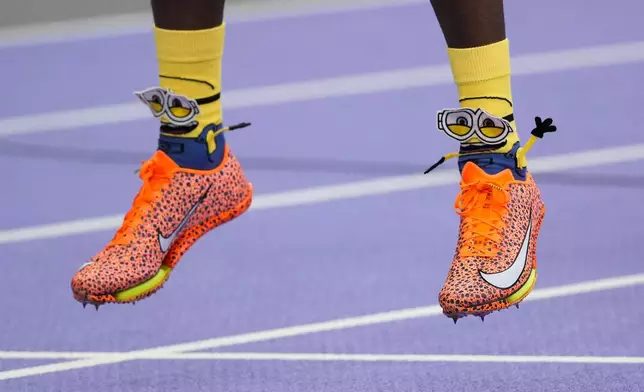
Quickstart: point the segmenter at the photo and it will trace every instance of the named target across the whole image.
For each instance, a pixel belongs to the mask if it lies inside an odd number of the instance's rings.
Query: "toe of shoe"
[[[439,303],[445,314],[479,313],[488,311],[497,302],[503,299],[502,292],[489,285],[476,274],[470,276],[462,277],[449,276],[439,295]]]
[[[82,268],[75,273],[71,281],[71,287],[75,298],[80,301],[83,301],[89,297],[95,297],[109,295],[122,291],[135,286],[153,277],[158,269],[137,267],[135,263],[131,263],[112,259],[100,259]]]
[[[457,286],[445,285],[442,289],[439,295],[439,304],[445,314],[456,315],[466,312],[467,309],[477,305],[477,303],[474,299],[470,297],[466,291]]]

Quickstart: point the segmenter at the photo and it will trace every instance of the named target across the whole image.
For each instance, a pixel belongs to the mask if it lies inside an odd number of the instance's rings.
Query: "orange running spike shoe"
[[[486,143],[479,143],[487,135],[478,135],[484,132],[476,128],[471,131],[479,141],[478,146],[469,145],[456,154],[449,154],[440,160],[439,164],[450,158],[458,156],[462,177],[459,194],[456,199],[455,208],[460,218],[459,235],[454,258],[446,280],[439,296],[439,302],[445,315],[455,320],[468,315],[475,315],[482,318],[491,312],[519,304],[531,291],[537,278],[536,270],[537,264],[536,251],[537,239],[545,213],[545,205],[535,182],[525,165],[525,154],[537,138],[542,138],[544,133],[556,131],[550,118],[543,122],[537,117],[537,126],[532,132],[532,137],[523,149],[518,142],[505,153],[499,153],[499,140],[490,140]],[[494,119],[499,125],[494,133],[487,127],[488,137],[502,135],[501,126],[511,127],[508,122],[481,111],[481,116],[485,115]],[[494,150],[484,146],[493,145]],[[474,121],[481,124],[485,121]]]
[[[122,225],[110,243],[81,268],[74,276],[71,284],[74,297],[85,305],[89,303],[98,306],[105,303],[123,303],[134,302],[155,293],[169,277],[172,270],[181,258],[198,239],[209,231],[231,220],[245,212],[251,204],[253,191],[252,186],[246,179],[238,162],[226,145],[221,165],[211,170],[197,170],[180,168],[165,152],[159,150],[143,165],[139,173],[143,185]]]
[[[466,162],[462,171],[461,191],[454,206],[461,217],[456,253],[446,281],[439,296],[439,302],[445,314],[453,318],[471,315],[484,316],[493,311],[503,309],[520,302],[531,290],[536,280],[536,243],[545,212],[545,207],[532,176],[528,172],[526,180],[516,180],[509,168],[495,175],[489,175],[473,162]]]

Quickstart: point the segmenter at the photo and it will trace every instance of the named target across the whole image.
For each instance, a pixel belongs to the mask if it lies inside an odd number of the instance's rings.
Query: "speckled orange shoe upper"
[[[252,197],[252,186],[246,179],[238,162],[229,150],[219,168],[208,171],[202,171],[179,168],[164,152],[158,151],[143,165],[139,174],[144,184],[135,199],[131,210],[126,214],[123,224],[110,243],[79,270],[72,279],[71,285],[75,298],[84,303],[120,302],[115,299],[114,294],[138,285],[154,277],[163,265],[173,267],[193,243],[208,231],[242,214],[250,205]]]
[[[462,173],[461,190],[455,202],[455,208],[460,217],[459,235],[454,258],[445,283],[439,295],[439,302],[445,314],[455,319],[470,314],[482,316],[492,311],[503,309],[521,300],[521,289],[528,284],[534,284],[534,279],[530,279],[536,266],[536,242],[545,211],[545,206],[532,176],[528,173],[525,181],[516,180],[509,169],[491,176],[472,162],[467,162]]]

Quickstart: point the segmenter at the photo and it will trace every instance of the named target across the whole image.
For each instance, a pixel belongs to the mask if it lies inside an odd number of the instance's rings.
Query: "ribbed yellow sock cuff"
[[[510,58],[509,41],[506,39],[499,42],[480,47],[461,49],[448,48],[448,55],[453,75],[454,81],[458,84],[465,84],[485,81],[510,75]]]
[[[225,34],[225,23],[214,28],[203,30],[167,30],[155,27],[154,31],[157,50],[157,56],[159,60],[174,63],[192,63],[204,61],[211,61],[221,58],[223,54]]]
[[[160,86],[169,90],[192,99],[202,99],[215,96],[221,92],[221,78],[225,25],[223,24],[215,28],[192,31],[166,30],[155,27],[155,36],[159,69]],[[219,124],[222,120],[221,100],[217,99],[213,102],[199,105],[199,113],[195,119],[198,123],[197,127],[189,133],[183,135],[180,137],[197,137],[208,124]]]

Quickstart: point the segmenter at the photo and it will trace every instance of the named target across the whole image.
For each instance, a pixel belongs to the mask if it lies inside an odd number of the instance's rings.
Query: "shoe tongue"
[[[466,183],[470,183],[478,181],[483,182],[490,182],[502,185],[515,180],[514,176],[510,170],[504,170],[496,174],[489,174],[484,170],[472,161],[467,161],[464,165],[461,172],[463,181]]]
[[[164,152],[160,150],[156,150],[156,151],[150,159],[149,161],[154,163],[155,166],[164,171],[169,171],[178,168],[178,165]]]

